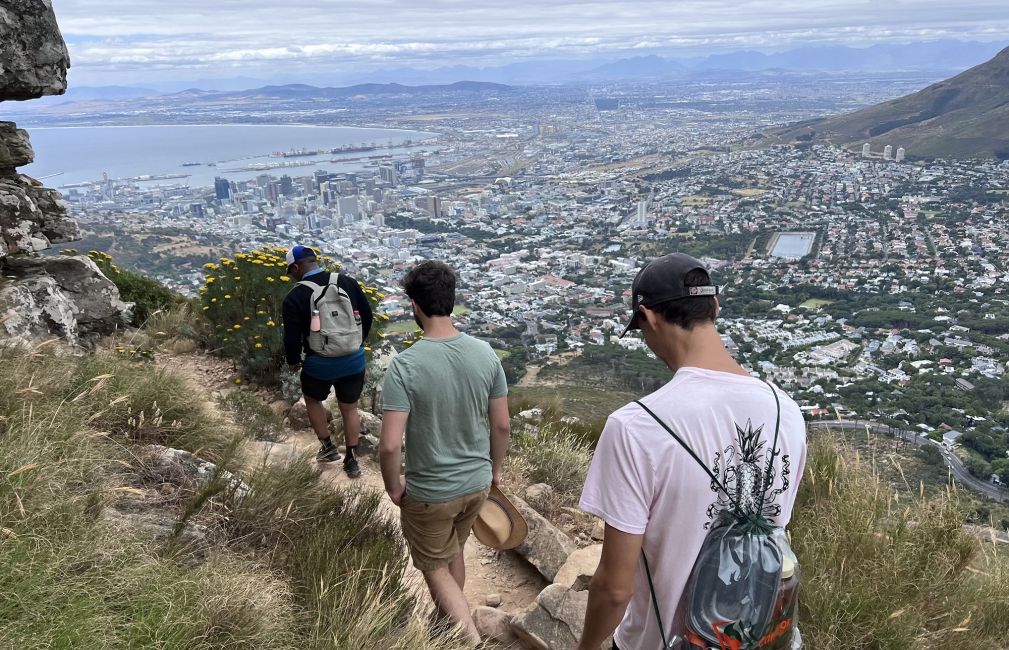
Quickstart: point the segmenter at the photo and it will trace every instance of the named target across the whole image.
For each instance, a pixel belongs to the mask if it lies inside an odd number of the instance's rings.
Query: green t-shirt
[[[385,375],[382,398],[383,410],[409,412],[406,429],[406,491],[411,497],[428,502],[444,502],[485,489],[489,486],[492,476],[488,419],[488,401],[507,396],[507,382],[499,359],[487,343],[463,334],[443,339],[422,339],[393,359]]]

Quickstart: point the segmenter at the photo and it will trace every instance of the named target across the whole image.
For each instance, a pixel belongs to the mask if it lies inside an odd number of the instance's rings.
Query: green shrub
[[[291,278],[286,275],[285,248],[264,247],[260,249],[205,264],[205,285],[200,289],[203,312],[211,323],[211,341],[220,353],[235,360],[244,375],[249,379],[272,385],[279,381],[279,373],[286,366],[282,342],[282,302],[293,286]],[[369,357],[373,346],[384,338],[383,327],[388,318],[377,313],[369,338],[365,345]],[[364,290],[374,311],[383,295],[374,288],[365,286]],[[323,257],[320,261],[327,270],[334,271],[340,268],[331,259]]]
[[[130,324],[142,327],[155,312],[169,310],[174,306],[184,302],[184,297],[155,280],[136,272],[123,269],[114,264],[112,256],[106,253],[92,250],[88,252],[88,257],[94,261],[106,277],[116,285],[124,301],[134,303]]]
[[[252,438],[258,440],[276,441],[284,436],[284,426],[282,418],[275,414],[266,403],[255,394],[240,390],[233,390],[225,395],[219,400],[222,408],[233,416],[236,423],[241,428]]]

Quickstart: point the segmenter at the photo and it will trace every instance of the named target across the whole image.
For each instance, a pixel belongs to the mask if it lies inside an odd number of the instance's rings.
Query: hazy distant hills
[[[506,85],[484,82],[461,81],[449,84],[410,86],[395,83],[379,84],[375,83],[361,84],[344,87],[319,87],[303,84],[291,84],[265,87],[228,93],[210,93],[203,96],[206,98],[215,99],[223,96],[232,97],[264,99],[295,99],[299,98],[310,99],[343,98],[365,95],[420,95],[438,93],[471,93],[508,92],[512,89]]]
[[[923,72],[940,76],[975,65],[993,56],[1002,47],[994,42],[946,40],[911,43],[884,43],[866,47],[838,45],[810,45],[772,53],[745,51],[689,56],[672,53],[597,56],[579,59],[553,59],[533,56],[527,60],[496,66],[451,65],[430,69],[403,67],[365,70],[356,68],[317,70],[308,73],[287,69],[270,78],[234,77],[213,79],[169,80],[151,79],[142,85],[159,93],[173,93],[195,88],[220,92],[230,92],[296,83],[306,83],[318,86],[351,86],[357,84],[447,85],[462,80],[513,85],[543,85],[629,81],[656,81],[686,79],[745,79],[759,72],[763,77],[772,74],[834,72],[875,74],[893,72]],[[123,89],[112,89],[109,96],[123,95]],[[92,96],[96,95],[101,88],[91,88]],[[76,85],[72,84],[68,96],[72,95]]]
[[[990,157],[1009,160],[1009,47],[990,60],[949,79],[934,84],[912,94],[848,114],[803,122],[778,130],[772,134],[776,141],[829,141],[839,144],[857,146],[869,141],[877,151],[887,144],[905,148],[908,158],[957,158]]]

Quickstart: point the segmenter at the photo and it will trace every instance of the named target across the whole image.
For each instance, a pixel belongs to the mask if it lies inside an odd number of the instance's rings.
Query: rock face
[[[502,644],[508,645],[515,644],[516,638],[511,628],[513,616],[503,611],[487,606],[478,606],[473,613],[474,623],[482,638],[492,640]]]
[[[588,591],[574,591],[558,584],[552,584],[545,588],[529,608],[515,617],[511,624],[512,630],[524,646],[533,650],[574,650],[581,635],[588,599]],[[602,647],[610,647],[607,643]]]
[[[122,325],[128,315],[129,306],[121,301],[117,288],[105,277],[94,263],[85,257],[42,258],[37,255],[55,244],[79,239],[79,227],[67,214],[66,205],[58,193],[17,172],[17,167],[31,163],[35,159],[27,132],[11,122],[0,122],[0,338],[10,338],[26,342],[58,335],[75,345],[92,334],[105,334]],[[22,100],[63,93],[66,88],[66,71],[69,66],[68,55],[49,0],[0,0],[0,100]]]
[[[23,100],[64,93],[66,89],[66,76],[70,63],[67,49],[59,30],[50,0],[0,0],[0,100]]]
[[[554,583],[562,585],[575,591],[582,591],[587,589],[601,558],[602,544],[598,544],[579,549],[571,554],[554,578]]]
[[[558,572],[577,547],[571,538],[552,524],[522,499],[512,495],[511,500],[526,520],[529,530],[526,540],[514,550],[535,567],[547,579],[553,581]]]

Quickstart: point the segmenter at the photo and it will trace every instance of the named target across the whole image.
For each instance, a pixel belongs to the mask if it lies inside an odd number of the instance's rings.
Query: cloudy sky
[[[652,53],[694,55],[743,49],[778,50],[809,43],[842,43],[852,45],[957,38],[965,40],[1009,40],[1009,0],[685,0],[314,0],[53,0],[57,16],[71,51],[75,84],[134,84],[155,78],[162,80],[236,77],[277,78],[288,72],[298,79],[313,71],[323,77],[356,71],[403,67],[428,68],[449,65],[498,65],[536,58],[571,58]]]

